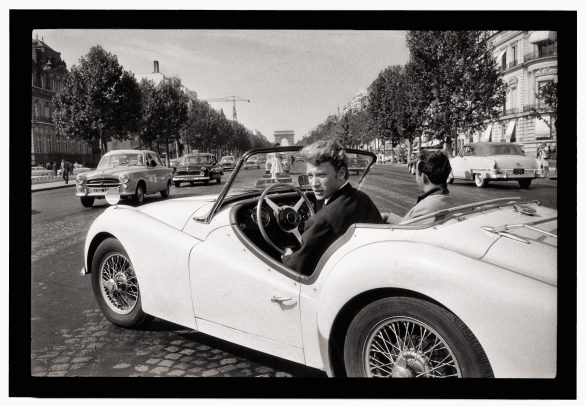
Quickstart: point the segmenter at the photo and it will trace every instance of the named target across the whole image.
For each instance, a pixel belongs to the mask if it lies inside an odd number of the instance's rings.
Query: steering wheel
[[[302,216],[298,211],[304,202],[307,204],[310,213],[309,217],[315,214],[312,204],[303,192],[295,186],[284,183],[275,183],[264,190],[258,201],[257,210],[258,227],[265,241],[280,253],[283,254],[284,250],[277,246],[270,238],[266,232],[262,220],[261,211],[264,201],[272,209],[278,225],[283,232],[293,234],[302,246],[302,239],[298,227],[302,220]],[[301,197],[296,204],[292,207],[286,205],[280,206],[276,204],[267,196],[269,192],[278,187],[285,187],[296,192]]]

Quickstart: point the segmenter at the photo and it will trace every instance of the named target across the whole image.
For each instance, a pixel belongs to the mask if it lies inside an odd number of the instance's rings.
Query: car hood
[[[123,173],[128,174],[136,172],[141,172],[146,171],[147,168],[143,166],[122,166],[118,167],[103,169],[98,169],[90,171],[83,172],[83,176],[88,179],[100,178],[106,176],[117,176]]]
[[[145,205],[137,209],[143,213],[164,223],[176,229],[182,229],[187,221],[194,216],[206,213],[211,207],[212,203],[216,200],[218,195],[206,195],[204,196],[194,196],[182,198],[171,199]]]

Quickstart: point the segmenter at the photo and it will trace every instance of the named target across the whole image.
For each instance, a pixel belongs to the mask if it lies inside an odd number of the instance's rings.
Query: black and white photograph
[[[577,399],[576,181],[576,11],[548,11],[230,10],[10,10],[10,397],[212,397]],[[27,194],[30,198],[30,227],[24,235],[16,230],[15,218],[28,222]],[[364,378],[445,378],[394,383]]]

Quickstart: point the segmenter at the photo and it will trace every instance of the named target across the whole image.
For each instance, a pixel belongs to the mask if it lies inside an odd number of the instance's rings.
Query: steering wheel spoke
[[[304,198],[300,198],[298,202],[293,206],[293,209],[298,212],[298,211],[304,202],[305,201]]]
[[[265,201],[268,205],[274,212],[277,216],[280,211],[281,210],[279,206],[266,196],[264,199]]]
[[[297,227],[290,231],[290,233],[291,233],[297,238],[298,242],[302,245],[302,237],[299,231],[298,226]]]

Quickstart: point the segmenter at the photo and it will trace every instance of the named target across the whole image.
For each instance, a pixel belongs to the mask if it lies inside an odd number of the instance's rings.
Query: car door
[[[298,362],[304,362],[303,357],[299,302],[300,286],[296,280],[275,270],[251,252],[240,240],[230,226],[224,226],[211,233],[204,242],[195,246],[190,255],[189,266],[195,317],[201,331],[249,347]]]
[[[154,154],[148,153],[146,154],[147,170],[146,175],[147,189],[148,193],[160,190],[160,188],[158,185],[158,170],[159,164],[156,159]]]
[[[163,163],[158,154],[155,154],[154,158],[157,165],[154,169],[156,174],[156,182],[157,190],[162,190],[166,189],[166,185],[168,180],[168,176],[167,175],[169,171],[167,167]]]
[[[457,179],[465,178],[465,150],[468,149],[468,146],[464,146],[459,152],[458,155],[453,158],[450,162],[454,178],[459,178]]]

